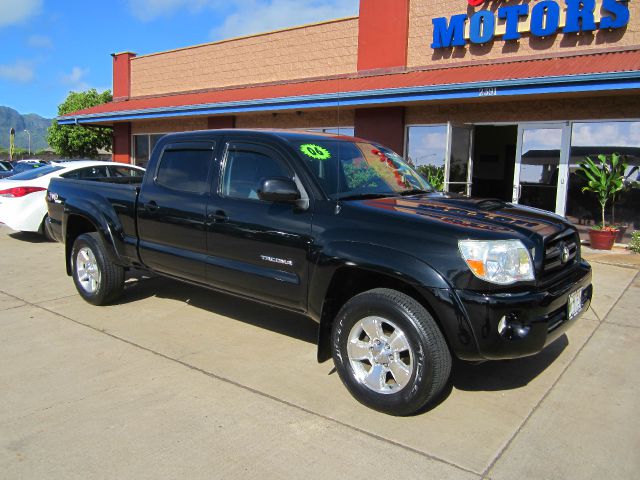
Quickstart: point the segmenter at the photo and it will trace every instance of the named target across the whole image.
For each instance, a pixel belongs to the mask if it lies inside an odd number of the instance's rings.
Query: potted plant
[[[589,157],[585,157],[585,161],[579,164],[578,172],[586,177],[587,185],[581,190],[595,193],[601,207],[602,223],[593,227],[589,232],[591,247],[595,249],[608,250],[612,248],[618,232],[617,228],[606,225],[605,214],[606,206],[609,201],[614,201],[616,194],[624,188],[624,175],[628,166],[619,154],[608,155],[599,154],[597,163]]]

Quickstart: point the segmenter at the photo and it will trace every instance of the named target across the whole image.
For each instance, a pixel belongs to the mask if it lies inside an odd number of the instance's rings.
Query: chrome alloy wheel
[[[101,273],[94,254],[90,248],[84,247],[78,251],[76,258],[76,272],[79,283],[85,292],[92,294],[98,290],[101,280]]]
[[[381,317],[369,316],[357,322],[352,328],[349,334],[347,346],[347,353],[350,364],[357,380],[374,392],[381,394],[393,394],[403,389],[409,382],[412,376],[414,368],[414,355],[404,332],[392,322]]]

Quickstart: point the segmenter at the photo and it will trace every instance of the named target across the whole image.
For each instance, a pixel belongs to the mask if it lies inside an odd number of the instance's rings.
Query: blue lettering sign
[[[615,15],[613,19],[611,16],[603,16],[600,23],[600,28],[620,28],[625,26],[628,24],[630,15],[627,0],[603,0],[602,11]]]
[[[565,0],[567,5],[567,9],[566,24],[563,30],[563,33],[576,33],[582,31],[592,31],[596,29],[596,25],[594,20],[595,0]]]
[[[559,25],[559,16],[560,10],[558,4],[550,0],[546,0],[539,3],[534,6],[531,12],[531,32],[533,35],[541,37],[555,34]]]
[[[492,12],[485,10],[480,10],[472,16],[470,24],[470,42],[478,44],[486,43],[492,39],[495,31],[495,18]]]
[[[506,19],[506,30],[502,40],[518,40],[521,36],[518,30],[519,17],[528,15],[529,9],[527,3],[522,5],[516,5],[498,8],[498,17],[501,19]]]
[[[469,41],[477,45],[491,42],[496,34],[496,16],[490,9],[476,11],[470,18],[465,14],[454,15],[449,19],[442,17],[432,19],[433,27],[433,41],[431,45],[433,49],[465,46],[465,28],[467,20],[470,20],[469,33]],[[602,0],[602,17],[598,26],[595,20],[597,4],[596,0],[564,0],[566,4],[566,20],[561,32],[566,33],[587,32],[602,29],[612,29],[626,27],[630,19],[629,0]],[[554,35],[558,32],[560,21],[560,7],[557,0],[543,0],[532,6],[529,13],[529,4],[511,5],[498,8],[497,13],[498,18],[505,21],[505,31],[502,37],[504,41],[518,40],[522,37],[519,31],[520,18],[530,16],[530,32],[532,36],[541,37]]]
[[[465,24],[467,18],[466,14],[453,15],[448,26],[446,17],[435,18],[431,20],[434,28],[432,48],[445,48],[453,46],[465,46],[464,32]]]

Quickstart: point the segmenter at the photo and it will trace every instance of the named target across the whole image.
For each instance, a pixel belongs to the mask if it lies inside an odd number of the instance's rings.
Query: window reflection
[[[447,144],[447,126],[441,125],[439,126],[411,126],[407,128],[407,144],[406,149],[408,162],[414,166],[428,181],[436,190],[444,190],[444,174]],[[463,193],[467,185],[462,185]]]
[[[617,224],[622,229],[617,241],[628,243],[632,230],[640,228],[640,168],[640,122],[586,122],[573,124],[569,169],[569,178],[566,216],[579,228],[582,238],[588,238],[588,228],[600,221],[600,207],[594,194],[581,191],[586,184],[586,179],[577,173],[578,164],[588,156],[596,161],[599,154],[609,155],[616,153],[622,155],[629,166],[626,171],[625,188],[616,198],[614,204],[608,203],[605,221]]]
[[[519,203],[550,211],[556,211],[556,199],[560,158],[560,153],[562,145],[562,128],[528,128],[523,131],[522,144],[522,153],[519,180]]]

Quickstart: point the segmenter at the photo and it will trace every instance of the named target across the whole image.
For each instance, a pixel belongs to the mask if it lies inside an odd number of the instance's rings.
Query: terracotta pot
[[[593,229],[589,230],[590,244],[591,248],[599,250],[611,250],[618,234],[618,230],[597,230]]]

